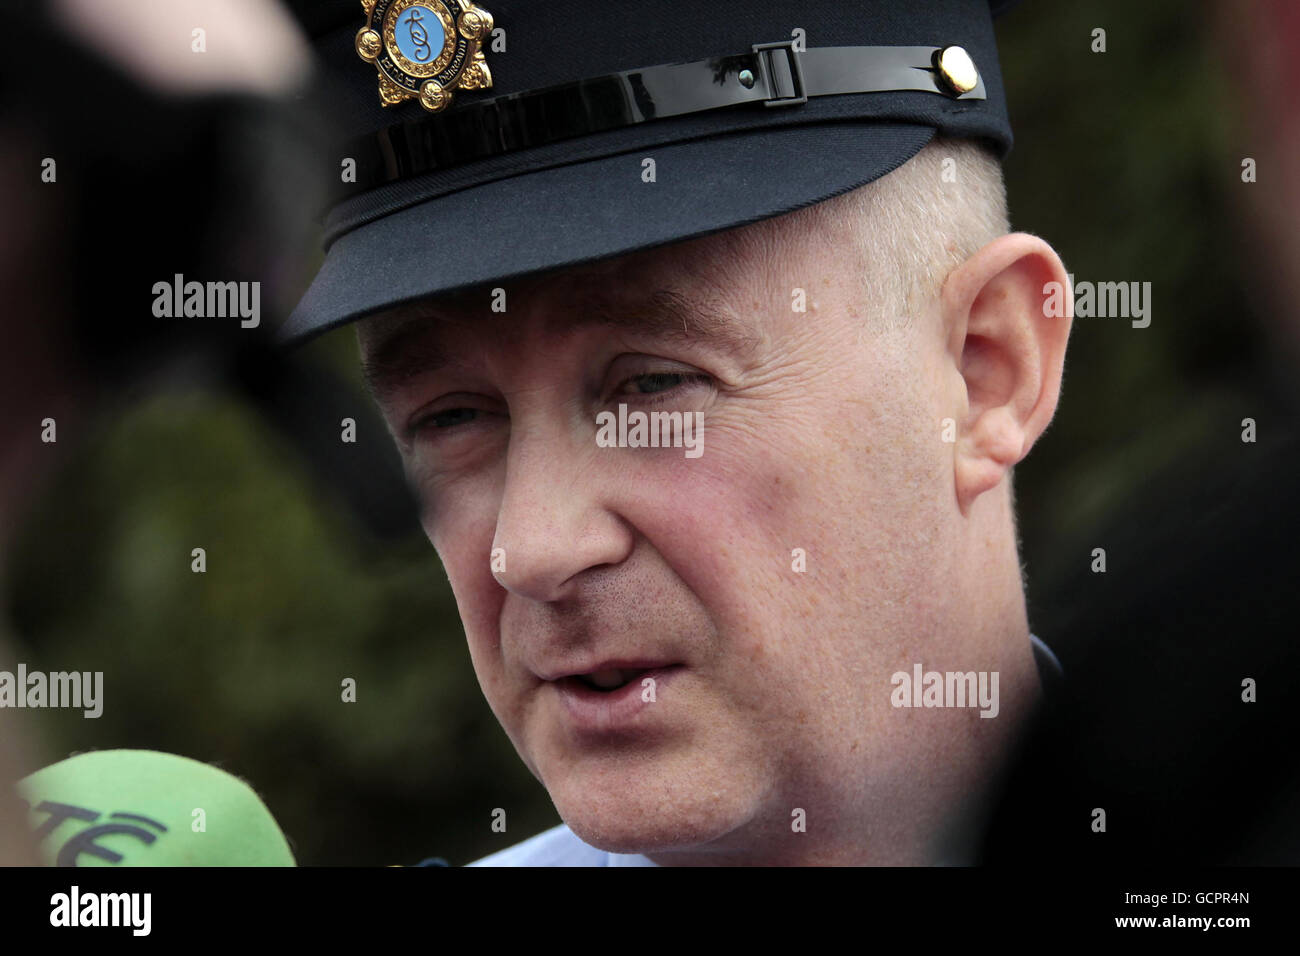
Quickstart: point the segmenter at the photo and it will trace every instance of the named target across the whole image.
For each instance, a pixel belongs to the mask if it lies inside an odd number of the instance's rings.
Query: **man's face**
[[[893,302],[863,301],[860,260],[848,235],[792,229],[787,218],[570,270],[509,287],[504,312],[494,311],[491,292],[441,305],[435,321],[398,312],[368,320],[361,330],[363,358],[423,503],[423,524],[449,575],[479,681],[493,712],[572,830],[596,847],[683,862],[742,856],[763,846],[764,859],[805,859],[820,835],[852,831],[879,844],[925,808],[955,799],[976,736],[994,732],[974,711],[893,709],[890,675],[920,662],[929,670],[989,669],[992,646],[977,629],[963,630],[961,521],[953,491],[953,446],[940,440],[941,420],[958,411],[962,387],[935,314],[900,321]],[[683,447],[600,447],[597,415],[626,410],[702,413],[702,454],[691,458]],[[631,680],[619,690],[597,690],[578,677],[612,669]],[[791,825],[803,810],[807,833]]]

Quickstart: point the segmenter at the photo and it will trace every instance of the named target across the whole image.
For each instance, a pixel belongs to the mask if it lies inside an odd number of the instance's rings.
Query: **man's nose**
[[[509,591],[536,601],[553,602],[569,598],[580,584],[583,571],[605,565],[615,565],[626,559],[634,546],[634,532],[624,518],[611,509],[607,496],[614,482],[627,481],[604,456],[613,450],[597,448],[593,428],[587,448],[580,436],[549,430],[529,436],[512,435],[505,481],[493,545],[493,576]]]

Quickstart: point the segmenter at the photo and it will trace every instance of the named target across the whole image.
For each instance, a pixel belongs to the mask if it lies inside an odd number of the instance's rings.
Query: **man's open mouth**
[[[627,658],[621,660],[587,661],[564,667],[570,672],[550,679],[564,724],[581,738],[622,739],[628,734],[644,740],[644,735],[662,732],[672,721],[672,715],[679,712],[677,708],[664,708],[656,706],[668,686],[674,685],[686,669],[686,664]]]
[[[637,679],[640,675],[648,673],[650,668],[640,669],[609,669],[581,675],[575,675],[573,679],[594,690],[605,692],[616,690]]]
[[[554,682],[559,685],[606,694],[611,694],[631,684],[640,684],[648,677],[658,679],[682,666],[676,663],[645,661],[628,662],[629,666],[616,666],[602,665],[593,670],[581,673],[576,673],[557,678]]]

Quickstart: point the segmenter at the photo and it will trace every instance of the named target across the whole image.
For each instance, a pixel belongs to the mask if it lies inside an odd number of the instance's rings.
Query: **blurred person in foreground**
[[[260,282],[271,314],[297,279],[291,248],[307,219],[289,204],[269,202],[264,192],[305,130],[286,127],[274,103],[299,89],[309,69],[308,51],[294,22],[271,0],[194,0],[148,6],[129,0],[59,0],[0,9],[0,33],[10,41],[0,65],[0,301],[6,303],[0,321],[6,344],[0,356],[0,567],[22,519],[70,444],[99,417],[119,410],[126,393],[155,381],[178,358],[218,380],[242,360],[267,354],[267,329],[238,315],[215,318],[159,317],[154,284],[180,274],[203,280]],[[42,761],[42,743],[11,732],[15,716],[0,709],[0,865],[37,863],[24,810],[10,786]],[[0,641],[0,671],[15,672],[20,635]],[[0,607],[0,637],[9,628]],[[312,180],[299,178],[304,197]]]
[[[1300,865],[1300,767],[1291,744],[1300,734],[1300,654],[1295,641],[1300,595],[1296,588],[1300,512],[1295,491],[1300,465],[1300,268],[1300,181],[1293,175],[1300,150],[1300,111],[1289,93],[1300,73],[1292,53],[1300,42],[1300,7],[1282,0],[1248,5],[1222,4],[1209,10],[1201,26],[1236,106],[1223,155],[1216,156],[1231,230],[1241,236],[1239,310],[1229,321],[1241,327],[1260,320],[1266,344],[1244,375],[1230,382],[1204,381],[1207,395],[1230,386],[1233,400],[1213,415],[1210,434],[1133,488],[1111,515],[1089,530],[1089,547],[1104,545],[1109,556],[1107,574],[1094,574],[1087,559],[1052,587],[1053,624],[1068,679],[1026,744],[983,841],[987,862],[1010,865],[1065,860],[1078,864]],[[1206,397],[1193,390],[1179,404],[1179,415],[1192,413]],[[1244,175],[1246,156],[1259,174]]]

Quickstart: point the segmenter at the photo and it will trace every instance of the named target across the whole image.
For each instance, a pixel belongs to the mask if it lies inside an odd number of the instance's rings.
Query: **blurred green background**
[[[262,793],[303,864],[409,865],[434,854],[459,865],[560,822],[545,792],[523,767],[480,694],[443,569],[418,527],[397,543],[369,540],[259,416],[233,397],[207,391],[168,390],[104,410],[94,435],[74,452],[28,516],[6,580],[18,658],[34,669],[104,670],[106,707],[98,721],[67,711],[13,711],[11,727],[36,735],[44,762],[96,747],[154,748],[210,761],[246,778]],[[1033,628],[1049,642],[1073,574],[1086,564],[1095,533],[1142,487],[1190,456],[1214,459],[1240,450],[1239,421],[1262,410],[1258,371],[1269,348],[1249,288],[1250,247],[1240,217],[1240,158],[1251,153],[1232,121],[1235,95],[1215,49],[1217,26],[1207,7],[1162,0],[1148,3],[1024,4],[1000,23],[1002,61],[1017,144],[1005,166],[1014,227],[1047,237],[1077,279],[1152,282],[1151,327],[1134,330],[1125,319],[1076,319],[1059,412],[1049,432],[1017,472],[1017,496]],[[344,329],[311,346],[315,355],[345,376],[363,407],[352,333]],[[340,681],[356,678],[358,702],[340,704]],[[506,834],[491,832],[491,813],[500,806],[509,814]],[[207,549],[207,573],[189,571],[193,547]],[[1090,52],[1094,27],[1107,29],[1107,53]]]

